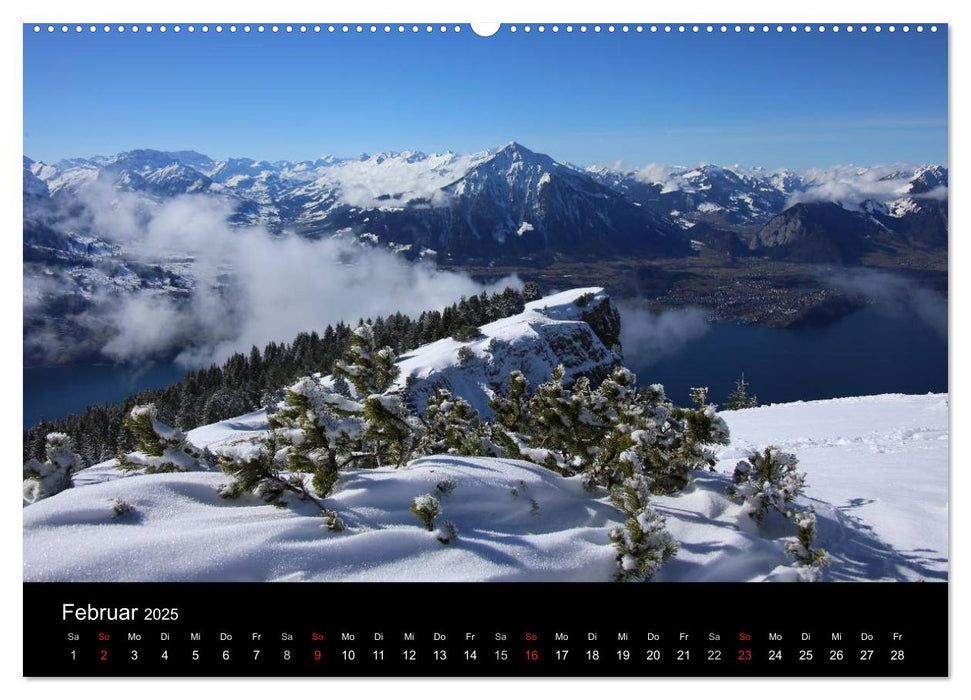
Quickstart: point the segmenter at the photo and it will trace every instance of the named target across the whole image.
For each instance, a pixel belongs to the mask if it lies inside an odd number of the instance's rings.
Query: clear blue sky
[[[113,153],[134,148],[194,149],[215,157],[242,156],[270,159],[306,159],[328,154],[347,156],[384,150],[473,151],[515,140],[560,160],[583,164],[622,161],[627,164],[705,162],[801,168],[846,163],[871,164],[899,161],[947,163],[947,27],[935,32],[734,34],[508,33],[482,39],[466,28],[459,34],[364,34],[179,33],[36,33],[24,27],[24,152],[39,160]]]

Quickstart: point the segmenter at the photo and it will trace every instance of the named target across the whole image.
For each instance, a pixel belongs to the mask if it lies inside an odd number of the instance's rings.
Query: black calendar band
[[[701,676],[948,676],[948,585],[941,583],[720,584],[451,583],[446,584],[308,583],[29,583],[24,584],[24,676],[294,676],[317,677],[392,676],[619,676],[642,677]]]

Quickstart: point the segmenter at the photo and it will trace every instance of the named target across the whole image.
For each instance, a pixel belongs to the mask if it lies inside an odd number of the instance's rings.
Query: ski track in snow
[[[207,580],[211,581],[314,580],[410,581],[609,580],[614,572],[614,553],[606,533],[623,519],[606,501],[584,491],[577,478],[566,479],[535,465],[511,460],[438,456],[417,460],[405,468],[351,471],[344,475],[326,505],[338,511],[350,529],[342,533],[327,532],[312,506],[298,503],[285,510],[268,506],[248,495],[234,502],[220,498],[215,490],[227,477],[217,472],[130,476],[105,463],[78,473],[76,487],[24,509],[24,580]],[[826,581],[947,579],[947,396],[886,395],[777,405],[723,413],[732,431],[732,443],[720,450],[717,472],[700,472],[682,494],[654,499],[681,548],[656,577],[660,581],[750,581],[791,579],[793,570],[783,550],[784,538],[793,535],[792,525],[772,515],[758,528],[725,493],[734,464],[752,449],[771,444],[796,453],[809,486],[801,505],[813,505],[817,511],[818,542],[834,559],[824,575]],[[451,545],[441,545],[407,509],[413,497],[430,492],[447,476],[457,480],[455,492],[441,497],[442,517],[456,524],[460,538]],[[256,439],[266,427],[265,414],[256,412],[189,432],[191,442],[216,450]],[[129,516],[111,518],[111,502],[118,497],[135,506]]]

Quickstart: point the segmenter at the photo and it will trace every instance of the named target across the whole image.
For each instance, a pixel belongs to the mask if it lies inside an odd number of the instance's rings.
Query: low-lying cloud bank
[[[837,202],[846,208],[858,209],[867,201],[889,202],[901,197],[912,196],[908,194],[915,171],[914,166],[898,165],[889,165],[864,168],[853,166],[838,166],[830,168],[810,170],[803,174],[804,189],[793,193],[787,203],[787,207],[802,202]],[[919,198],[943,200],[947,198],[947,187],[940,187],[928,192],[920,194]]]
[[[617,305],[621,315],[621,342],[626,359],[637,358],[637,366],[646,366],[674,354],[691,341],[703,336],[709,329],[706,310],[694,308],[663,311],[656,313],[632,302],[620,301]]]
[[[453,303],[461,297],[520,284],[516,277],[507,277],[491,285],[478,284],[467,275],[439,270],[428,264],[410,262],[388,250],[363,247],[353,241],[338,239],[312,241],[293,235],[276,236],[259,227],[240,228],[228,224],[234,206],[226,199],[202,195],[186,195],[158,204],[137,195],[93,191],[87,203],[95,233],[122,245],[127,257],[148,263],[191,258],[191,264],[179,266],[181,274],[190,280],[189,292],[175,294],[154,289],[96,291],[89,305],[72,320],[99,339],[101,353],[119,362],[140,361],[179,351],[177,361],[192,367],[205,364],[271,341],[288,341],[301,331],[322,330],[326,325],[399,312],[411,315]],[[52,278],[25,278],[25,325],[40,301],[56,291]],[[66,356],[65,340],[40,330],[24,343],[51,344],[52,355]]]
[[[830,272],[823,275],[822,281],[831,287],[848,294],[862,296],[876,309],[886,314],[910,316],[914,318],[939,336],[946,337],[948,332],[948,312],[947,299],[937,292],[900,275],[882,271],[862,268],[858,268],[848,272]]]

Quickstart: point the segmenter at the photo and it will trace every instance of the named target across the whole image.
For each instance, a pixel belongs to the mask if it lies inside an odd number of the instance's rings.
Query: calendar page
[[[943,676],[948,674],[948,25],[944,23],[225,23],[28,23],[23,26],[23,567],[26,676]]]

